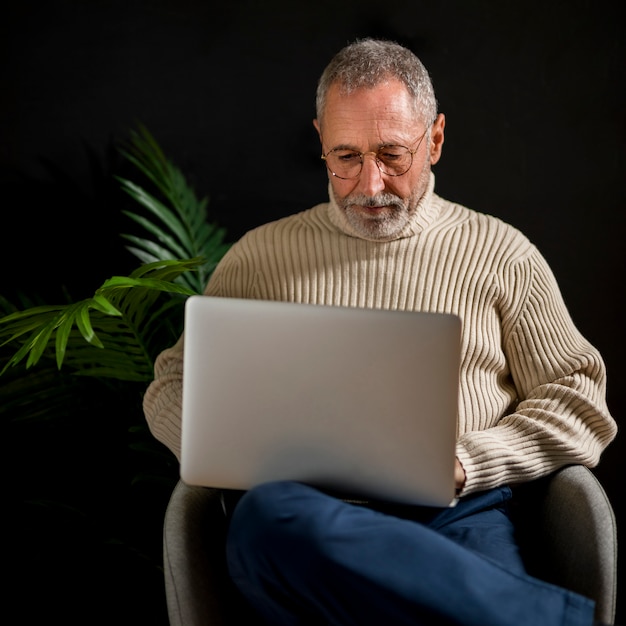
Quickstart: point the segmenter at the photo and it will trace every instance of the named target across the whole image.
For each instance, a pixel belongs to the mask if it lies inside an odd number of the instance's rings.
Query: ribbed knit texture
[[[538,477],[566,464],[579,463],[593,467],[617,430],[605,402],[605,367],[599,353],[579,334],[569,315],[551,271],[538,251],[519,231],[499,220],[447,201],[434,194],[434,177],[412,220],[399,238],[387,242],[369,241],[352,235],[338,206],[332,201],[250,231],[230,249],[213,275],[205,292],[209,295],[361,307],[455,313],[463,320],[457,455],[468,475],[463,494],[507,483],[514,483]],[[179,456],[180,440],[182,368],[182,338],[175,346],[162,352],[155,365],[155,379],[144,396],[144,411],[153,434]]]

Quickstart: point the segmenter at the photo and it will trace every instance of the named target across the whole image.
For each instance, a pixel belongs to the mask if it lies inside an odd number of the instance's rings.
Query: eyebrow
[[[362,151],[357,147],[353,145],[349,144],[339,144],[329,149],[329,151],[338,150],[349,150],[360,153],[365,153],[370,151],[368,150]],[[382,149],[394,146],[407,147],[405,144],[396,142],[388,141],[390,142],[386,142],[380,143],[374,152],[376,152]]]

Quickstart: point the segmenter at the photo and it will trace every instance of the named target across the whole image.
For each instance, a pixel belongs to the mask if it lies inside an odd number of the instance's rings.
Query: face
[[[415,212],[418,204],[428,185],[431,166],[439,160],[443,142],[444,116],[440,114],[431,128],[425,126],[413,110],[411,98],[405,86],[399,81],[391,80],[376,87],[359,89],[348,95],[342,93],[336,84],[328,91],[326,106],[322,120],[315,120],[314,124],[320,136],[323,154],[338,147],[364,152],[375,152],[383,145],[400,145],[416,151],[410,169],[400,177],[381,173],[373,154],[364,155],[361,174],[355,179],[340,179],[328,172],[335,200],[353,228],[366,238],[387,239],[400,233]],[[419,143],[425,131],[424,139]]]

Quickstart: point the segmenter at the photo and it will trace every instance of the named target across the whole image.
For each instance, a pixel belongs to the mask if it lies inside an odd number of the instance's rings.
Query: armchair
[[[551,475],[516,488],[517,495],[521,550],[529,571],[534,576],[580,593],[596,601],[596,619],[608,624],[613,623],[616,607],[617,538],[614,512],[603,488],[591,471],[579,464],[563,468]],[[224,549],[226,526],[219,491],[207,488],[189,486],[180,481],[174,489],[166,511],[164,525],[164,563],[166,598],[171,626],[227,626],[253,622],[245,617],[246,608],[238,601],[226,572]]]

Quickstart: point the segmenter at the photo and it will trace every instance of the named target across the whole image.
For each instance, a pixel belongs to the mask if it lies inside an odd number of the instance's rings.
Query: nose
[[[357,189],[362,193],[369,196],[373,196],[385,189],[385,183],[383,179],[383,174],[380,169],[380,166],[376,158],[376,153],[372,152],[367,152],[363,154],[362,169],[358,180]]]

